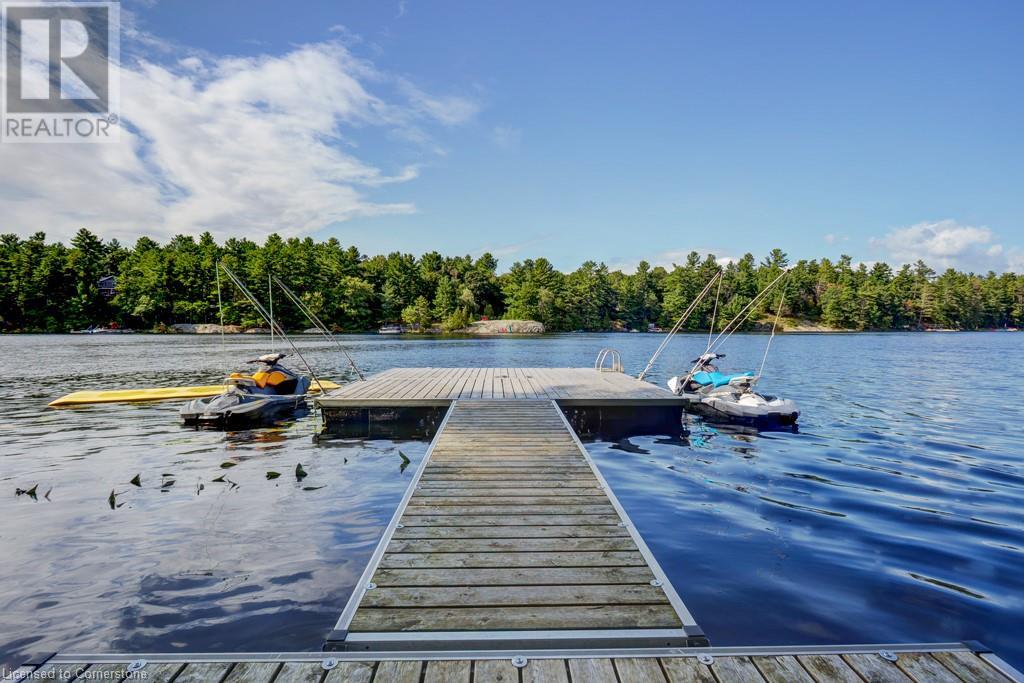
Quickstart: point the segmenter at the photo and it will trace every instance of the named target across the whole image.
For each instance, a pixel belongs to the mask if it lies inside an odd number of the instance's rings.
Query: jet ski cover
[[[732,374],[724,374],[718,371],[712,372],[701,371],[696,373],[692,376],[691,380],[703,386],[711,385],[716,388],[727,385],[733,379],[741,377],[753,377],[754,373],[750,371],[744,373]]]

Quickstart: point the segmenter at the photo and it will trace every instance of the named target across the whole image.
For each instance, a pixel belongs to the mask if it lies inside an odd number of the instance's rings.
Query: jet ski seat
[[[258,371],[251,376],[246,376],[239,373],[232,373],[230,377],[234,379],[248,379],[254,382],[256,387],[264,393],[282,395],[289,395],[295,393],[298,385],[298,378],[287,374],[279,370],[272,369],[268,371]]]
[[[715,388],[727,385],[734,379],[755,376],[752,371],[734,374],[726,374],[716,371],[710,372],[702,371],[696,373],[690,378],[692,382],[700,386],[706,386],[710,385]]]

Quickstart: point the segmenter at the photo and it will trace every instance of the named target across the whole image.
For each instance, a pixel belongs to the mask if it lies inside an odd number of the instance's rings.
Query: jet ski
[[[713,363],[726,355],[708,352],[693,360],[693,369],[684,377],[673,377],[668,382],[669,389],[676,395],[687,399],[687,408],[710,419],[760,426],[787,426],[796,424],[799,414],[795,401],[757,393],[753,390],[760,377],[751,372],[732,374],[721,373]]]
[[[303,403],[311,382],[308,377],[299,375],[278,363],[287,355],[275,352],[247,362],[262,364],[262,368],[250,376],[233,373],[225,380],[226,388],[223,393],[210,397],[200,398],[190,401],[181,408],[181,417],[186,425],[222,426],[244,423],[257,423],[276,418],[293,411]]]

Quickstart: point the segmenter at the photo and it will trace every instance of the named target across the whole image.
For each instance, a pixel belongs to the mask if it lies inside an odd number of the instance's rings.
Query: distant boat
[[[379,334],[392,335],[402,334],[404,330],[400,325],[394,324],[389,324],[381,327],[378,331]]]
[[[72,330],[70,334],[127,334],[134,333],[134,330],[115,327],[103,327],[92,326],[81,330]]]

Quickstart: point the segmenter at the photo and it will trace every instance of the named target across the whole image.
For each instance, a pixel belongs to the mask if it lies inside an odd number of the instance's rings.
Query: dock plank
[[[379,566],[383,569],[444,568],[455,568],[574,567],[618,567],[631,566],[646,567],[647,563],[637,551],[587,551],[571,552],[543,551],[541,552],[510,552],[496,553],[492,552],[478,553],[473,552],[421,553],[405,553],[389,552]]]
[[[623,584],[646,584],[653,580],[653,574],[648,567],[560,567],[556,568],[483,568],[461,569],[380,569],[375,575],[374,583],[379,586],[474,586],[489,585],[498,586],[519,585],[523,586],[583,584],[600,585]]]
[[[970,652],[935,652],[931,655],[964,681],[983,683],[1005,683],[1010,680],[994,669],[990,665],[975,654]]]
[[[519,670],[507,659],[502,659],[498,660],[482,660],[474,663],[474,683],[518,683],[519,679]]]
[[[814,683],[814,679],[809,675],[795,658],[790,656],[759,656],[751,658],[754,664],[765,679],[771,683]]]
[[[424,676],[424,683],[469,683],[472,675],[472,662],[467,660],[438,660],[428,662]]]
[[[422,662],[414,660],[387,660],[379,662],[373,682],[378,683],[420,683],[420,677],[423,666]]]
[[[937,683],[962,683],[961,679],[952,672],[936,659],[925,653],[899,653],[896,666],[915,681],[933,681]]]
[[[282,665],[276,662],[242,662],[234,666],[223,680],[223,683],[270,683],[273,679],[277,671]]]
[[[913,680],[904,674],[894,663],[886,660],[876,654],[849,654],[842,657],[863,679],[875,683],[907,683]]]
[[[659,660],[667,676],[670,683],[717,683],[716,679],[707,666],[690,657],[664,657]]]
[[[220,681],[227,672],[231,665],[228,663],[189,663],[178,675],[174,680],[174,683],[204,683],[208,681]]]
[[[585,683],[617,683],[617,679],[614,666],[611,659],[601,658],[590,658],[586,659],[569,659],[570,676],[574,682]]]
[[[165,663],[148,665],[143,669],[145,680],[149,683],[170,683],[181,671],[186,665],[179,662],[174,663]],[[138,673],[135,677],[142,677],[143,673]]]
[[[506,606],[553,605],[654,604],[667,604],[664,594],[651,585],[631,585],[627,584],[597,585],[490,586],[428,587],[379,587],[367,593],[361,604],[365,607],[451,607],[477,605]]]
[[[314,662],[285,662],[272,683],[319,683],[325,672],[320,663]]]
[[[666,678],[656,658],[615,658],[613,662],[620,683],[654,683],[665,682]]]
[[[522,670],[522,683],[569,683],[568,673],[566,660],[558,659],[530,659],[527,664]]]
[[[339,662],[337,666],[328,672],[323,683],[369,683],[373,679],[375,664],[371,662],[363,662],[352,661],[348,662]]]
[[[600,538],[514,538],[480,539],[465,538],[439,539],[393,540],[388,549],[395,553],[435,553],[490,552],[497,553],[516,552],[616,551],[635,550],[637,545],[628,537],[606,539]]]
[[[863,679],[847,663],[840,655],[819,655],[810,655],[796,656],[798,660],[817,683],[863,683]]]
[[[514,539],[523,537],[524,529],[520,527],[495,524],[487,526],[454,526],[434,527],[428,526],[404,527],[395,531],[393,539],[454,539],[458,538],[477,539]],[[543,525],[531,526],[527,530],[530,538],[629,538],[627,531],[615,523],[605,525]]]

